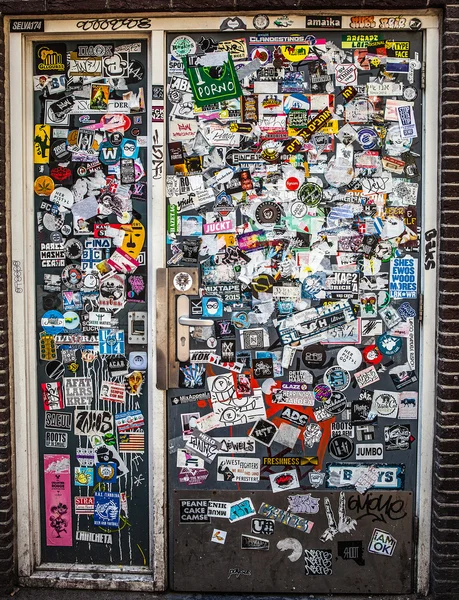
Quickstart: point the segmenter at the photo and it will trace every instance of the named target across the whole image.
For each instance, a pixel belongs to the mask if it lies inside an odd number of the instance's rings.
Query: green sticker
[[[174,234],[178,233],[178,210],[177,205],[168,205],[167,210],[167,229],[169,234]]]
[[[186,72],[190,81],[195,103],[199,108],[216,102],[221,102],[242,96],[242,91],[231,56],[225,52],[208,55],[188,55],[184,60]],[[202,64],[207,58],[209,65]],[[209,55],[212,59],[212,64],[210,62]]]

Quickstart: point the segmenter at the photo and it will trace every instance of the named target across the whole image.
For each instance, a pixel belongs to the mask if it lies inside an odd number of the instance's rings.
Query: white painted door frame
[[[12,290],[13,349],[11,358],[13,367],[13,401],[16,482],[17,562],[20,581],[24,585],[69,588],[125,589],[126,584],[132,591],[162,591],[167,587],[166,436],[166,394],[155,388],[155,269],[165,266],[165,226],[164,177],[152,180],[150,173],[151,205],[148,214],[148,234],[149,328],[151,335],[149,346],[149,365],[150,473],[150,512],[151,534],[150,568],[41,563],[40,553],[38,439],[36,389],[36,360],[34,243],[35,225],[33,189],[32,125],[33,119],[32,56],[31,47],[33,40],[111,37],[148,38],[151,65],[150,84],[165,85],[166,70],[165,34],[169,31],[180,32],[219,31],[222,20],[229,16],[204,13],[197,15],[143,14],[132,15],[64,16],[46,16],[44,34],[8,33],[10,17],[5,17],[6,45],[7,138],[9,145],[10,168],[7,178],[7,208],[12,214],[9,240],[10,272],[13,265],[17,281]],[[416,513],[419,522],[416,561],[416,592],[428,594],[431,536],[432,476],[432,453],[434,442],[436,347],[437,267],[422,271],[421,286],[424,296],[424,318],[421,328],[419,373],[421,377],[420,429],[422,433],[418,447],[418,488]],[[406,11],[403,16],[420,18],[424,34],[425,81],[423,114],[423,231],[437,230],[438,212],[439,116],[439,34],[440,12],[430,11]],[[148,138],[158,151],[165,152],[164,123],[155,123]],[[314,11],[313,15],[343,15],[343,29],[348,29],[350,19],[357,11]],[[307,11],[288,16],[293,22],[291,30],[304,30]],[[386,11],[374,12],[358,10],[358,16],[371,15],[377,17],[398,16]],[[253,29],[252,19],[256,12],[244,13],[248,31]],[[425,248],[423,244],[420,260],[424,263]],[[149,88],[147,106],[152,102]]]

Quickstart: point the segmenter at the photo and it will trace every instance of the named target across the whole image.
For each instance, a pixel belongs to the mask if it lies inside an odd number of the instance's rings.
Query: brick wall
[[[457,600],[459,593],[459,353],[458,347],[459,321],[459,159],[459,0],[451,2],[423,0],[328,0],[326,7],[330,9],[394,9],[398,13],[405,9],[443,8],[442,66],[441,167],[441,216],[439,266],[440,287],[439,296],[438,342],[437,420],[434,454],[434,476],[432,569],[431,574],[432,591],[437,600]],[[8,329],[8,276],[5,258],[7,253],[7,235],[5,197],[5,138],[4,115],[3,110],[0,114],[0,458],[0,594],[10,588],[14,581],[14,524],[13,520]],[[17,14],[88,13],[89,6],[92,13],[128,12],[131,5],[124,0],[91,0],[90,6],[86,0],[0,0],[0,14]],[[287,12],[304,9],[325,9],[324,0],[218,0],[218,10],[224,12],[241,12],[251,10]],[[135,12],[216,10],[215,0],[135,0]],[[0,39],[0,80],[4,79],[4,44],[2,27]],[[0,107],[4,106],[4,90],[0,87]]]

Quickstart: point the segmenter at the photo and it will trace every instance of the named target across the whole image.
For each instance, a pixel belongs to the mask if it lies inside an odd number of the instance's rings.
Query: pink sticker
[[[45,454],[44,459],[45,510],[46,532],[46,542],[47,546],[73,546],[72,533],[72,514],[71,509],[72,505],[70,471],[70,455]]]
[[[207,470],[202,468],[194,469],[196,468],[187,468],[185,467],[180,469],[178,477],[180,483],[185,483],[188,485],[198,485],[203,483],[207,478],[209,474]]]
[[[232,220],[225,220],[220,222],[208,223],[204,224],[203,228],[204,234],[208,234],[225,233],[230,231],[234,228]]]

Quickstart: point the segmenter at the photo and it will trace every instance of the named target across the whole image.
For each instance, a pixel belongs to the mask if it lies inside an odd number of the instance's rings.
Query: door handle
[[[179,316],[178,322],[183,326],[194,327],[202,326],[203,327],[209,327],[214,325],[214,321],[210,319],[199,319],[191,318],[188,316]]]
[[[192,324],[184,324],[180,322],[180,316],[190,320],[188,316],[190,311],[189,296],[195,296],[199,295],[198,272],[196,268],[171,267],[157,269],[156,276],[156,367],[157,376],[156,387],[162,390],[179,388],[179,372],[180,362],[186,362],[189,357],[189,326],[197,326],[212,325],[212,321],[208,322],[197,319]],[[191,279],[192,283],[188,289],[182,289],[180,285],[180,278],[187,274]]]

